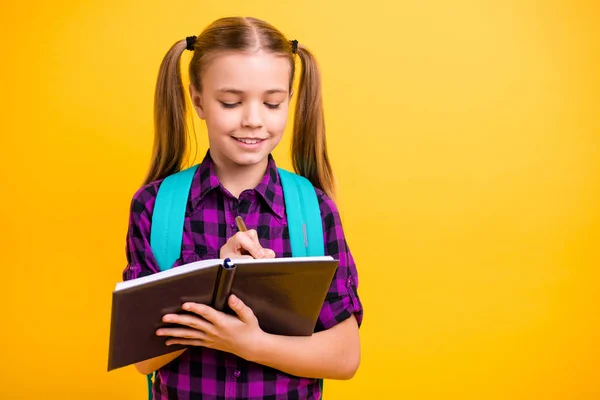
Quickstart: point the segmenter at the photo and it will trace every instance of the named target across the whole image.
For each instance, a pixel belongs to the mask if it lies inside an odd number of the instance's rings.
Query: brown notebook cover
[[[108,371],[185,348],[180,345],[165,346],[166,338],[157,336],[155,331],[162,326],[168,326],[161,321],[164,314],[171,313],[181,313],[183,303],[190,301],[209,305],[221,311],[233,314],[227,305],[228,294],[235,294],[253,310],[261,328],[268,333],[292,336],[309,336],[313,333],[316,322],[339,261],[328,256],[263,259],[204,260],[135,279],[118,283],[113,291],[108,364]]]

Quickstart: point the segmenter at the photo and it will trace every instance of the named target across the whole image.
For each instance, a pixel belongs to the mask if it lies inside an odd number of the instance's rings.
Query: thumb
[[[229,304],[231,308],[238,316],[243,322],[251,322],[254,317],[253,311],[240,299],[236,296],[232,294],[229,298]]]

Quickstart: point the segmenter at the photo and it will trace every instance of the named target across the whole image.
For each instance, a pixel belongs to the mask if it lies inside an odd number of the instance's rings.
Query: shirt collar
[[[277,167],[273,157],[269,153],[267,169],[259,184],[253,190],[258,193],[265,203],[279,218],[285,218],[285,212],[283,192]],[[196,171],[190,194],[192,210],[196,210],[198,206],[205,196],[212,190],[220,187],[221,185],[215,171],[214,163],[208,150],[197,171]]]
[[[268,155],[268,165],[265,174],[259,184],[253,189],[261,196],[265,202],[278,217],[285,218],[285,212],[283,190],[280,180],[277,166],[271,154]]]

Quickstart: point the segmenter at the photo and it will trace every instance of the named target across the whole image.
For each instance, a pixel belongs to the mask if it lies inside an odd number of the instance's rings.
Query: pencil
[[[237,216],[235,219],[238,227],[238,230],[241,232],[246,232],[247,230],[247,228],[243,219],[241,216]],[[241,254],[244,255],[249,255],[250,253],[246,250],[242,249]]]
[[[247,228],[241,216],[237,216],[235,219],[239,230],[241,232],[246,232],[247,230]]]

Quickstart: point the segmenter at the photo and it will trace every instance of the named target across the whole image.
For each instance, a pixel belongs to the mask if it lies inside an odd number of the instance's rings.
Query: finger
[[[193,315],[179,314],[168,314],[163,317],[163,322],[172,323],[186,326],[209,333],[213,333],[214,329],[212,324],[203,318],[198,317]]]
[[[232,294],[229,298],[229,303],[230,307],[238,316],[242,321],[247,323],[254,322],[255,316],[252,310],[240,299],[236,296]]]
[[[260,243],[256,242],[245,232],[238,232],[231,238],[234,239],[237,246],[249,252],[252,257],[256,258],[264,258],[264,251]]]
[[[258,235],[256,230],[254,229],[250,229],[252,230],[248,230],[245,232],[247,236],[248,236],[255,242],[260,245],[258,238]]]
[[[198,315],[208,321],[209,323],[216,324],[219,322],[221,316],[220,313],[213,308],[209,306],[202,304],[190,302],[183,304],[182,308],[187,311],[190,311]]]
[[[198,330],[187,328],[161,328],[156,331],[157,336],[162,336],[178,338],[191,339],[198,339],[202,340],[207,338],[206,333]]]
[[[265,256],[264,258],[275,258],[276,256],[275,252],[273,250],[264,248]]]
[[[203,340],[195,339],[181,339],[175,338],[173,339],[169,339],[164,343],[168,346],[174,345],[177,344],[188,346],[197,346],[210,347],[209,342]]]
[[[246,235],[250,237],[250,239],[260,246],[260,241],[259,243],[257,231],[253,229],[249,230],[246,230],[240,230],[240,232],[242,232]],[[241,251],[242,255],[246,256],[247,253],[248,255],[248,251],[244,250]]]

